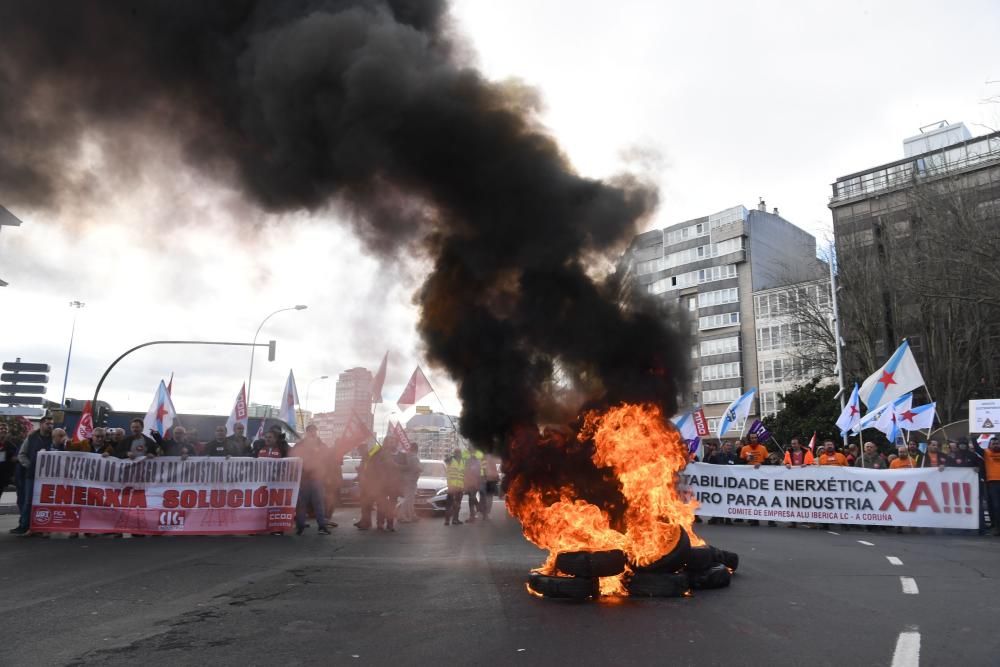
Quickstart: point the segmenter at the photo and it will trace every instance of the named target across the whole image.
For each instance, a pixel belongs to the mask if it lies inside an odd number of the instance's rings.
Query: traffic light
[[[268,354],[268,362],[274,362],[276,355],[276,340],[270,340],[268,344],[269,351]]]

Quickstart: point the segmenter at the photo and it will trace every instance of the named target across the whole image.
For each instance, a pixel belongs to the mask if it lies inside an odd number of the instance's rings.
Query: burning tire
[[[674,573],[666,571],[645,571],[636,573],[626,585],[630,596],[639,597],[683,597],[690,587],[687,575],[680,573]]]
[[[587,552],[582,551],[576,552],[566,552],[558,554],[554,565],[560,572],[577,577],[602,577],[618,575],[624,571],[626,563],[626,556],[622,550],[610,550],[609,551]]]
[[[719,549],[721,556],[721,562],[732,571],[734,572],[738,569],[739,563],[739,556],[734,552]]]
[[[679,539],[674,548],[669,553],[657,560],[645,566],[635,568],[637,572],[676,572],[684,567],[688,560],[691,549],[690,539],[686,531],[681,530]]]
[[[689,572],[694,571],[702,571],[707,570],[716,564],[723,563],[723,556],[722,551],[712,546],[701,546],[699,547],[692,547],[689,551],[688,557],[686,563],[686,568]]]
[[[692,589],[698,590],[715,589],[727,587],[730,585],[732,576],[728,568],[724,564],[718,563],[705,570],[691,573],[689,572],[689,580]]]
[[[585,599],[599,596],[599,585],[597,579],[586,577],[559,577],[543,575],[532,571],[530,575],[528,585],[535,592],[550,598],[575,599]]]

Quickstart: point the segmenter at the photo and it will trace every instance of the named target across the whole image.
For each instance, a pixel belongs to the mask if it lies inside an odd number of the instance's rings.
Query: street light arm
[[[252,385],[252,377],[254,361],[254,356],[257,338],[265,323],[272,317],[278,313],[293,310],[299,310],[304,309],[297,306],[279,309],[269,314],[262,320],[255,333],[252,343],[254,347],[252,346],[250,366],[248,377],[246,393],[246,401],[248,410],[250,403],[250,392]]]
[[[249,344],[245,343],[212,341],[165,340],[161,341],[152,341],[141,344],[127,350],[112,362],[102,375],[95,389],[95,392],[91,403],[92,409],[96,414],[99,393],[106,378],[114,367],[123,359],[131,353],[148,346],[164,344],[191,345],[210,345],[233,346],[256,346],[256,343]]]

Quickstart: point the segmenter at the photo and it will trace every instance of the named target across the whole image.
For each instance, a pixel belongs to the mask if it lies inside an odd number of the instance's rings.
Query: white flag
[[[919,387],[924,385],[924,381],[909,346],[905,340],[885,364],[877,371],[866,379],[860,388],[859,395],[861,399],[870,410],[893,401]]]
[[[290,370],[283,393],[281,406],[279,412],[279,417],[294,429],[296,428],[297,419],[296,421],[295,407],[299,402],[296,385],[293,372]]]
[[[233,435],[235,431],[234,428],[236,423],[242,423],[244,428],[244,433],[246,433],[248,421],[248,413],[246,401],[245,384],[244,382],[236,398],[230,415],[226,423],[227,435]]]
[[[837,426],[843,435],[852,430],[857,426],[861,418],[859,400],[859,388],[856,383],[850,397],[836,423]]]
[[[757,390],[756,388],[752,388],[730,404],[727,408],[719,424],[718,437],[722,438],[733,424],[741,421],[745,421],[750,411],[752,405],[752,401]]]

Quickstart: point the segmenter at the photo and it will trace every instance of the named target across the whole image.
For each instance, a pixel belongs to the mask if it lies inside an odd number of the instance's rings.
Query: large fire
[[[676,474],[686,466],[688,453],[678,434],[655,406],[626,404],[600,412],[587,412],[575,436],[550,431],[534,437],[524,434],[512,443],[510,466],[512,477],[506,496],[508,510],[521,521],[526,539],[551,553],[538,573],[559,576],[554,563],[559,552],[622,550],[630,563],[641,567],[659,559],[676,547],[682,531],[687,532],[693,545],[705,544],[691,530],[697,503],[681,496],[675,487]],[[624,595],[625,574],[600,579],[601,595]]]

